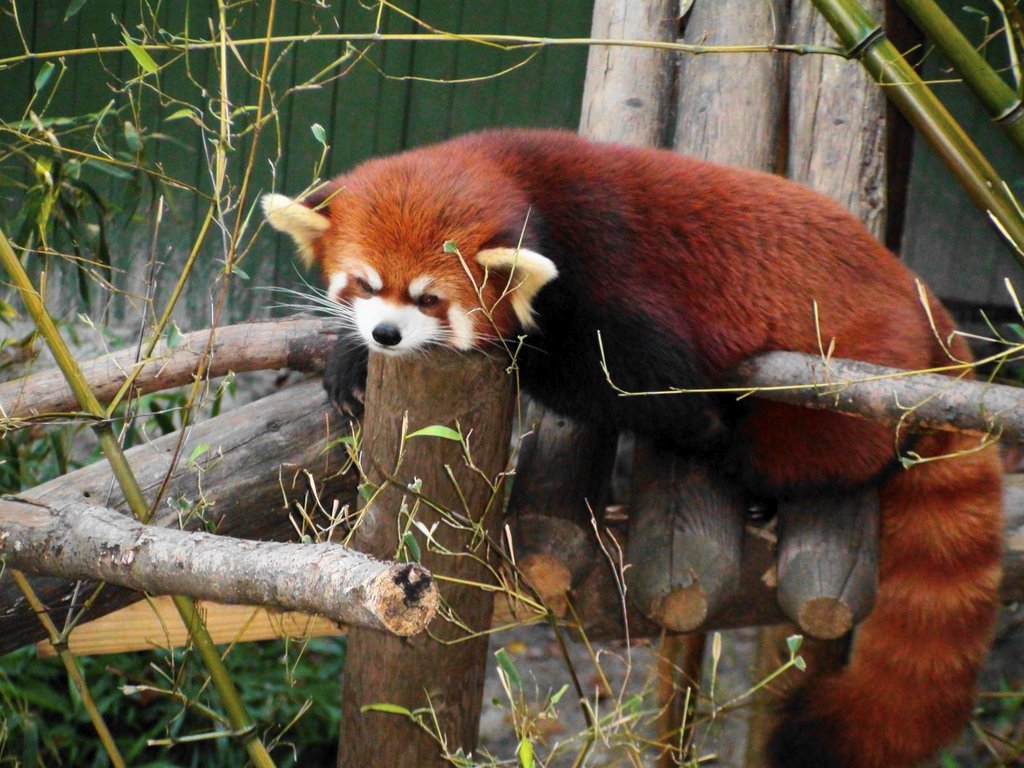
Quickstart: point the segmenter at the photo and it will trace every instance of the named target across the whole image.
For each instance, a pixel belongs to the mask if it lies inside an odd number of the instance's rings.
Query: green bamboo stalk
[[[813,0],[814,4],[830,24],[847,50],[848,57],[859,59],[887,96],[927,141],[964,189],[974,204],[989,215],[998,229],[1010,243],[1019,262],[1024,266],[1024,220],[1005,183],[981,152],[933,93],[886,37],[883,30],[864,10],[856,0]]]
[[[61,640],[60,632],[50,618],[46,608],[39,599],[24,574],[19,570],[11,569],[11,575],[47,632],[51,643],[80,696],[83,706],[114,768],[126,768],[126,763],[117,746],[103,717],[95,703],[90,690],[76,658]]]
[[[960,74],[966,83],[985,105],[995,123],[1005,131],[1020,151],[1024,153],[1024,103],[1010,86],[986,61],[971,43],[933,0],[898,0],[900,5],[913,21],[938,48]]]
[[[145,523],[151,516],[150,508],[98,400],[89,388],[85,378],[65,343],[5,234],[0,229],[0,260],[11,282],[18,291],[30,316],[45,340],[82,409],[97,420],[95,428],[104,454],[134,515]],[[253,736],[255,728],[201,618],[190,598],[175,596],[174,601],[210,674],[211,679],[223,702],[233,729],[242,739],[251,761],[258,768],[274,768],[274,763],[261,740]]]

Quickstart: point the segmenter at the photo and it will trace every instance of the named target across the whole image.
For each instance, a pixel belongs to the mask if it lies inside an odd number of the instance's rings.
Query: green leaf
[[[142,140],[135,125],[130,121],[125,121],[123,130],[127,146],[130,152],[137,154],[142,148]]]
[[[129,36],[126,30],[122,30],[122,35],[126,46],[139,65],[145,72],[152,73],[156,73],[159,69],[158,65],[145,48],[132,40]]]
[[[173,349],[180,345],[182,340],[182,334],[176,324],[172,320],[167,331],[167,346],[169,349]]]
[[[404,533],[403,538],[403,544],[408,551],[413,562],[421,563],[421,549],[412,531]]]
[[[56,70],[56,65],[52,62],[47,61],[43,64],[35,79],[34,84],[35,90],[37,93],[42,91],[48,83]]]
[[[795,667],[801,671],[806,671],[807,666],[805,661],[802,656],[797,656],[793,661]]]
[[[412,712],[408,709],[398,705],[386,703],[375,703],[373,704],[365,705],[361,707],[360,711],[364,713],[369,711],[373,711],[396,714],[400,714],[408,717],[412,717]]]
[[[165,122],[187,118],[195,119],[196,114],[195,109],[188,107],[177,110],[167,117],[165,118]]]
[[[372,483],[363,483],[358,486],[357,490],[360,496],[363,500],[368,502],[372,497],[376,487]]]
[[[433,425],[413,432],[407,435],[405,439],[410,439],[414,437],[423,436],[437,437],[458,442],[462,442],[462,436],[458,431],[446,426],[438,425]]]
[[[498,664],[505,673],[511,683],[518,687],[521,687],[521,677],[514,663],[505,648],[499,648],[494,654]]]
[[[792,635],[786,638],[786,644],[792,657],[798,651],[802,644],[803,638],[801,635]]]
[[[210,447],[208,443],[199,443],[193,450],[188,460],[188,466],[190,467],[194,466],[197,459],[204,454],[209,451]]]
[[[67,21],[79,12],[79,11],[85,4],[86,0],[71,0],[65,13],[64,21]]]
[[[459,250],[457,244],[453,241],[445,241],[443,245],[443,249],[445,253],[454,254],[459,254]]]
[[[250,275],[235,264],[233,264],[231,268],[231,274],[237,275],[240,278],[244,280],[250,280]]]
[[[325,130],[322,125],[318,123],[314,123],[311,127],[311,131],[318,142],[323,146],[327,146]]]
[[[521,768],[534,768],[534,753],[531,742],[525,736],[520,742],[517,749],[517,754]]]
[[[550,697],[550,703],[552,706],[557,705],[569,688],[568,684],[564,684],[561,688]]]

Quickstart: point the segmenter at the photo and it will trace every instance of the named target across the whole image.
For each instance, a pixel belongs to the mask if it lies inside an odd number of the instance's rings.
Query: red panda
[[[1001,476],[996,454],[973,437],[949,431],[921,434],[913,446],[922,457],[959,456],[899,470],[893,429],[866,420],[748,398],[742,402],[708,394],[620,398],[605,379],[602,357],[616,385],[629,391],[714,388],[742,359],[770,349],[815,353],[833,343],[835,355],[914,371],[970,358],[944,309],[926,292],[923,306],[914,275],[838,204],[790,180],[658,151],[592,143],[566,132],[509,130],[479,133],[363,164],[303,201],[268,194],[262,203],[270,225],[292,237],[306,265],[318,265],[347,330],[329,364],[324,382],[335,401],[358,410],[368,351],[400,355],[437,344],[461,349],[484,348],[528,335],[517,356],[522,385],[531,395],[560,414],[648,435],[668,447],[718,460],[748,492],[782,498],[878,483],[882,518],[880,580],[876,607],[857,632],[848,666],[838,674],[811,679],[791,700],[769,747],[774,768],[899,768],[921,764],[958,733],[967,721],[994,621],[1001,554]]]

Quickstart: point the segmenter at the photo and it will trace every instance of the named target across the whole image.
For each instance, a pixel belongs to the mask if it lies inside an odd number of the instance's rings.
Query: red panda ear
[[[508,297],[519,322],[525,330],[535,326],[533,315],[532,302],[539,290],[558,275],[558,270],[552,261],[539,253],[523,248],[497,247],[479,251],[476,256],[477,262],[486,269],[511,272]]]
[[[276,230],[288,234],[296,244],[298,253],[305,267],[309,268],[314,260],[313,244],[330,227],[330,221],[326,216],[289,197],[279,194],[265,194],[262,199],[262,207],[268,223]]]

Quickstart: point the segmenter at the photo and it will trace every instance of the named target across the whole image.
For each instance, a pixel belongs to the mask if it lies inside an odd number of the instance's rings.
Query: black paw
[[[363,412],[368,359],[368,351],[365,346],[341,338],[329,353],[324,370],[323,383],[331,401],[343,412],[354,417],[360,417]]]

